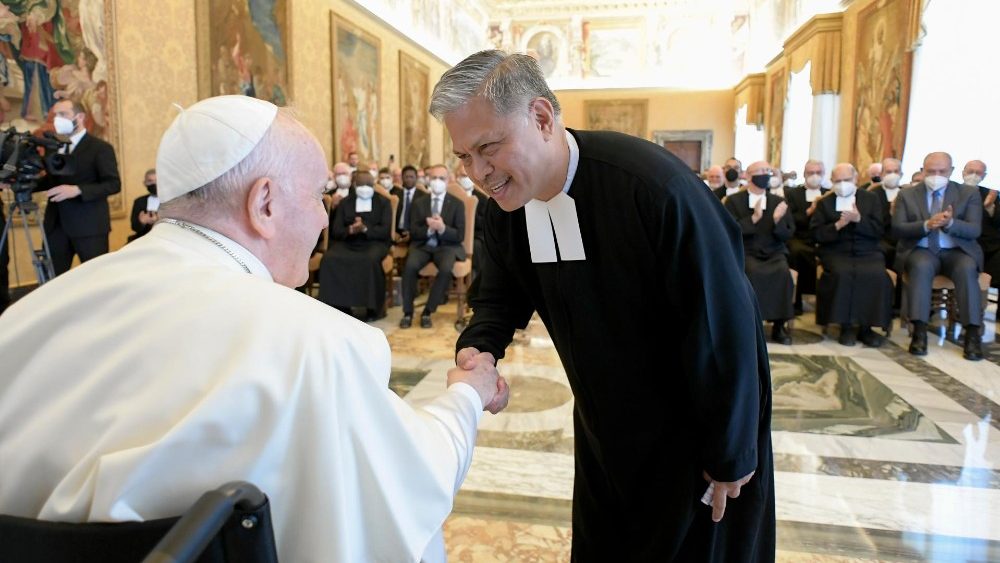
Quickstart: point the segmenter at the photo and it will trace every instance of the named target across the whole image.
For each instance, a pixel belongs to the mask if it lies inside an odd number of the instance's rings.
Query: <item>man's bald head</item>
[[[347,174],[347,175],[351,174],[351,170],[349,164],[345,162],[338,162],[334,164],[333,170],[333,174],[336,175]]]
[[[954,170],[952,156],[945,152],[932,152],[926,156],[924,160],[923,171],[924,176],[942,176],[949,179]]]
[[[895,173],[896,174],[902,174],[901,161],[894,158],[885,158],[882,162],[882,169],[883,177],[889,174]]]
[[[821,176],[825,175],[825,165],[822,161],[814,159],[810,159],[805,163],[804,170],[804,176],[808,178],[810,175],[817,174]]]
[[[715,164],[706,171],[706,180],[711,188],[715,189],[721,187],[725,181],[723,167]]]
[[[746,171],[747,175],[751,177],[755,175],[768,174],[768,175],[773,174],[773,170],[770,164],[766,161],[757,161],[753,163],[748,166]]]
[[[838,163],[833,169],[831,173],[831,182],[835,183],[847,181],[856,183],[858,174],[856,169],[852,164],[844,162],[845,163]]]
[[[869,178],[875,177],[877,176],[881,176],[882,172],[882,166],[881,162],[873,162],[868,168],[868,174]]]
[[[965,166],[963,170],[963,176],[971,174],[977,174],[982,177],[985,177],[987,170],[986,164],[980,160],[970,160]]]

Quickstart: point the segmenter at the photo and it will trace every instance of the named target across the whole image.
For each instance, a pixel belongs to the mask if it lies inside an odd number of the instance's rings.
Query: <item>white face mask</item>
[[[329,192],[333,191],[336,187],[336,186],[335,182],[331,179],[327,181],[326,186],[326,191]]]
[[[769,180],[769,189],[776,189],[782,187],[782,181],[780,175],[771,176]]]
[[[338,188],[350,188],[350,175],[346,174],[337,174],[334,178],[336,184]]]
[[[391,189],[392,187],[392,180],[389,178],[384,178],[380,180],[379,181],[380,185],[386,189],[387,190]]]
[[[963,176],[964,184],[971,186],[977,186],[983,181],[983,177],[976,173],[972,173]]]
[[[69,135],[73,133],[76,127],[74,122],[67,118],[60,116],[55,116],[53,123],[56,133],[60,135]]]
[[[856,186],[853,182],[847,181],[843,181],[835,183],[833,188],[838,197],[849,197],[855,194],[856,190]]]
[[[458,182],[466,191],[472,191],[474,187],[474,184],[470,177],[466,176],[461,176],[458,178]]]
[[[372,176],[373,178],[377,178],[378,176],[378,171],[375,169],[370,169],[369,172]]]
[[[822,175],[814,173],[807,176],[805,180],[806,186],[810,189],[817,189],[821,187],[822,183]]]
[[[901,179],[901,175],[896,173],[890,173],[883,176],[882,180],[882,184],[884,188],[889,189],[894,189],[898,188]]]
[[[446,192],[446,185],[445,181],[438,179],[434,179],[429,182],[429,187],[431,191],[434,195],[440,195]]]
[[[355,188],[355,192],[358,198],[362,200],[369,200],[373,198],[374,192],[374,188],[371,186],[360,185]]]
[[[948,178],[943,176],[933,175],[925,177],[924,181],[927,188],[933,191],[937,191],[944,188],[948,183]]]

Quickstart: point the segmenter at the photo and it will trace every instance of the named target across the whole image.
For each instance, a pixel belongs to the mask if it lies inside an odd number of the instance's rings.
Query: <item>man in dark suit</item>
[[[948,180],[954,170],[951,155],[941,152],[928,154],[924,161],[925,182],[902,191],[896,199],[893,217],[893,231],[899,241],[896,259],[898,271],[904,271],[907,277],[906,296],[908,318],[913,322],[913,335],[909,350],[913,355],[927,355],[926,324],[929,318],[933,276],[940,274],[954,281],[959,310],[959,320],[965,328],[964,358],[975,361],[982,359],[981,339],[982,307],[978,276],[983,266],[983,253],[977,241],[981,231],[983,204],[977,189]]]
[[[77,102],[62,99],[53,106],[55,128],[58,134],[68,136],[71,143],[68,150],[75,171],[69,176],[47,176],[39,180],[36,191],[45,191],[49,200],[44,217],[44,226],[51,252],[55,274],[59,275],[69,270],[75,254],[82,263],[109,251],[108,235],[111,229],[108,197],[119,192],[121,188],[117,162],[113,147],[108,143],[87,133],[83,107]]]
[[[409,328],[412,324],[413,308],[419,272],[427,263],[433,261],[438,270],[424,310],[421,316],[421,328],[432,327],[431,315],[443,301],[452,277],[452,270],[455,262],[467,258],[463,244],[465,232],[465,214],[464,203],[457,198],[447,193],[448,171],[444,165],[436,165],[429,168],[431,174],[428,180],[432,195],[414,200],[410,224],[410,245],[402,281],[403,317],[400,322],[400,328]]]
[[[721,200],[727,195],[726,192],[724,171],[720,165],[713,165],[705,173],[705,179],[710,190]]]
[[[402,171],[401,178],[402,184],[401,188],[391,188],[390,193],[400,198],[397,206],[395,223],[398,236],[397,243],[405,245],[409,243],[409,228],[413,206],[417,199],[427,195],[420,190],[416,189],[417,171],[413,165],[405,165]]]
[[[149,232],[158,219],[159,199],[157,195],[156,176],[156,169],[149,169],[144,176],[144,185],[149,193],[139,197],[134,201],[131,213],[131,226],[134,233],[127,238],[130,242],[143,236]]]
[[[795,233],[788,243],[790,254],[789,261],[790,267],[798,272],[798,281],[795,294],[794,311],[796,315],[801,315],[803,310],[802,294],[816,294],[816,243],[811,225],[811,218],[815,211],[820,198],[830,190],[821,187],[825,173],[825,164],[818,160],[807,160],[804,169],[804,185],[785,190],[785,197],[791,214],[795,222]]]
[[[1000,287],[1000,213],[997,208],[998,191],[981,185],[987,173],[986,164],[980,160],[972,160],[967,163],[963,170],[963,180],[966,185],[977,188],[983,201],[982,231],[978,240],[984,254],[984,266],[983,271],[991,275],[991,287]]]

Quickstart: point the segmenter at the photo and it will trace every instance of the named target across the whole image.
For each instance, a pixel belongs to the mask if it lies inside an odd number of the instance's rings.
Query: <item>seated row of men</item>
[[[888,328],[892,323],[893,287],[887,268],[905,277],[905,316],[914,325],[909,351],[916,356],[927,354],[927,325],[930,315],[933,277],[941,274],[953,280],[964,337],[964,358],[982,360],[981,333],[983,306],[978,274],[984,269],[984,252],[979,240],[983,231],[990,230],[990,258],[1000,263],[1000,214],[995,214],[996,191],[979,187],[987,171],[981,161],[970,161],[963,172],[964,185],[949,180],[954,170],[951,156],[941,151],[927,155],[917,182],[902,187],[900,161],[888,158],[870,173],[872,183],[858,187],[858,171],[847,162],[833,168],[829,180],[832,190],[825,188],[823,163],[811,160],[805,166],[805,184],[785,190],[776,171],[766,162],[755,162],[745,172],[750,181],[744,188],[735,187],[742,172],[735,158],[709,172],[709,185],[741,226],[744,241],[746,272],[756,292],[763,318],[773,323],[772,340],[786,345],[792,342],[785,323],[801,312],[801,293],[816,293],[816,323],[841,325],[839,343],[850,346],[860,340],[868,346],[879,347],[884,340],[872,327]],[[816,282],[817,259],[822,268],[822,277]],[[723,174],[726,183],[713,186]],[[797,285],[790,271],[797,271]]]
[[[350,314],[351,309],[365,309],[367,321],[385,316],[386,288],[382,264],[393,244],[405,248],[405,263],[402,273],[402,316],[400,328],[411,328],[419,274],[427,264],[433,263],[437,270],[419,322],[422,328],[432,328],[431,316],[444,301],[452,279],[452,271],[456,262],[467,259],[464,243],[466,229],[465,206],[462,200],[448,193],[449,173],[444,165],[429,166],[426,175],[427,191],[418,187],[418,170],[409,164],[400,171],[399,185],[394,185],[390,170],[384,167],[378,171],[378,178],[363,170],[352,173],[348,163],[335,164],[331,174],[330,197],[329,244],[320,263],[319,276],[319,300]],[[457,182],[470,197],[478,197],[477,216],[484,212],[486,196],[476,189],[460,164],[456,172]],[[375,190],[376,181],[388,193],[399,198],[394,222],[390,200]],[[481,245],[481,221],[475,226],[476,246]],[[474,276],[478,264],[473,261]]]

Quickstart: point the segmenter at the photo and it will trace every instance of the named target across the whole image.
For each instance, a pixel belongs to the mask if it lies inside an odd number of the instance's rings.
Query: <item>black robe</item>
[[[743,273],[739,229],[709,190],[680,160],[653,143],[616,133],[574,131],[580,150],[580,162],[568,194],[574,199],[587,260],[537,264],[531,262],[523,208],[507,214],[492,200],[488,203],[481,279],[471,322],[459,339],[456,348],[474,347],[502,358],[516,328],[524,327],[536,310],[550,333],[573,390],[576,464],[573,517],[573,561],[774,561],[775,525],[770,427],[771,395],[767,350],[753,293]],[[710,508],[699,502],[708,485],[701,474],[705,471],[720,481],[732,481],[757,471],[738,499],[731,499],[721,524],[712,524]]]
[[[886,272],[885,258],[880,245],[885,228],[881,200],[875,193],[858,190],[855,204],[861,215],[859,223],[850,223],[838,231],[835,224],[840,219],[840,212],[836,211],[836,197],[827,197],[820,202],[810,222],[819,248],[819,255],[824,271],[818,283],[816,321],[818,325],[832,324],[889,327],[893,300],[893,289],[891,280]]]
[[[752,220],[753,210],[749,208],[749,191],[743,191],[726,198],[725,207],[737,221],[742,231],[745,257],[745,271],[755,292],[762,317],[770,321],[788,320],[793,317],[794,282],[791,276],[786,243],[793,235],[795,227],[790,208],[777,223],[773,219],[773,213],[783,199],[773,194],[767,193],[766,207],[760,220],[755,225]]]
[[[893,235],[891,227],[892,221],[892,202],[888,201],[888,196],[883,185],[880,185],[868,191],[878,197],[882,210],[882,220],[884,227],[884,233],[880,242],[880,246],[885,256],[887,268],[894,269],[896,248],[898,241]]]
[[[801,306],[801,294],[816,294],[816,245],[810,225],[810,217],[807,211],[813,203],[806,200],[806,187],[803,185],[785,190],[785,198],[795,224],[794,236],[788,241],[790,267],[798,272],[798,285],[796,291],[796,304]],[[820,196],[827,193],[828,189],[820,188]]]
[[[984,208],[982,216],[982,230],[978,240],[984,254],[984,266],[983,271],[991,276],[991,286],[1000,288],[1000,201],[994,206],[994,213],[991,217]],[[985,187],[979,186],[980,196],[984,201],[991,190]]]
[[[385,300],[385,277],[382,267],[382,262],[388,252],[392,217],[390,201],[378,194],[373,195],[371,212],[355,213],[357,198],[356,193],[351,193],[332,211],[329,223],[330,235],[329,247],[321,260],[319,271],[319,299],[329,305],[342,308],[363,307],[378,314],[383,311]],[[366,233],[348,234],[348,228],[354,221],[358,215],[368,228]]]

